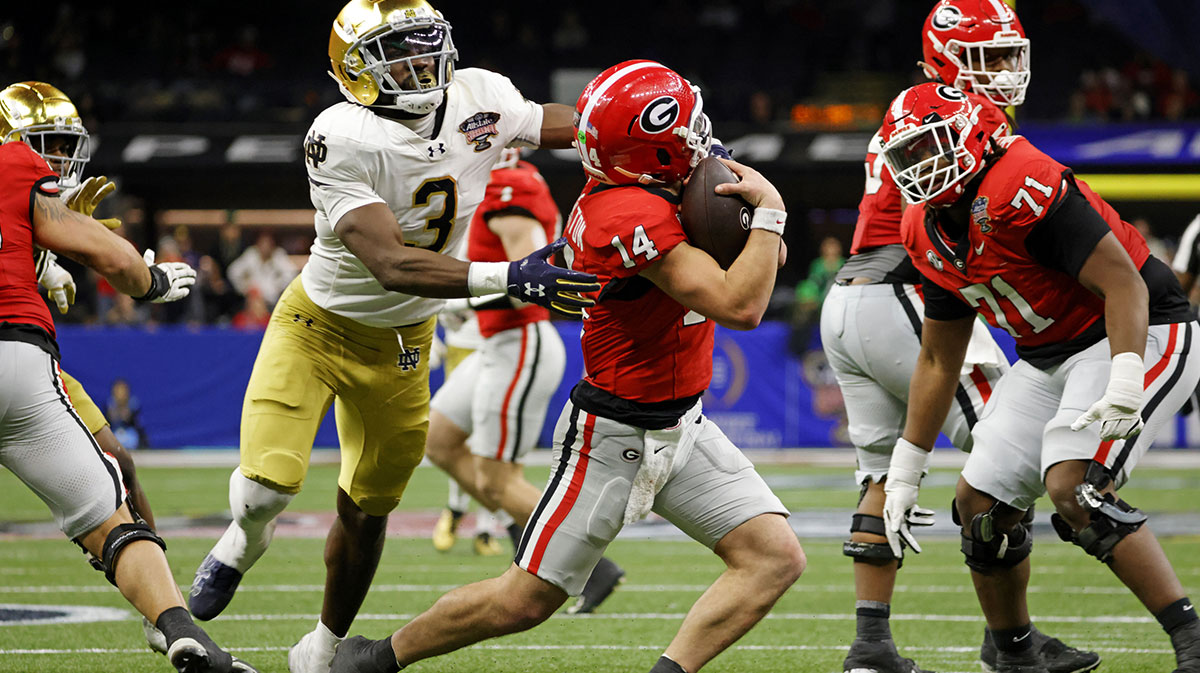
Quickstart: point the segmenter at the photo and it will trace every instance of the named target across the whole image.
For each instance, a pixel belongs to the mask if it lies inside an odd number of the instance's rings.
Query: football
[[[714,258],[723,269],[728,269],[744,247],[749,234],[753,207],[739,196],[718,195],[713,190],[719,184],[739,181],[737,176],[716,157],[709,157],[702,160],[694,169],[683,192],[680,217],[684,231],[690,244],[706,252]]]

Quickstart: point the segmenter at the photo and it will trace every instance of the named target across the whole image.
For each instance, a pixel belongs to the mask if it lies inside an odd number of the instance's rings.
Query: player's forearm
[[[470,297],[467,283],[469,263],[449,256],[418,248],[406,248],[399,254],[380,257],[369,262],[364,260],[371,272],[386,290],[417,296],[440,298]]]
[[[754,230],[750,234],[744,249],[725,273],[728,303],[731,315],[724,320],[717,320],[720,324],[734,329],[747,330],[756,328],[768,306],[775,282],[780,243],[780,236],[766,231]]]
[[[926,353],[923,348],[910,383],[907,416],[903,436],[909,442],[926,449],[932,448],[953,402],[958,379],[958,368],[950,370],[945,363],[940,363]]]
[[[124,239],[114,236],[113,247],[100,257],[95,258],[87,264],[105,278],[117,291],[136,298],[146,295],[152,284],[150,271],[142,256]]]
[[[1124,352],[1131,352],[1144,357],[1148,327],[1148,292],[1143,282],[1133,282],[1109,288],[1105,297],[1105,323],[1112,356]]]

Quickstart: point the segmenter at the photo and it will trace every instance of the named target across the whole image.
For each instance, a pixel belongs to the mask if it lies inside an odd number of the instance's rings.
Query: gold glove
[[[94,176],[85,180],[65,201],[68,208],[85,215],[91,217],[101,201],[116,190],[116,183],[110,182],[106,176]],[[107,218],[98,220],[110,230],[120,227],[122,223],[118,218]]]

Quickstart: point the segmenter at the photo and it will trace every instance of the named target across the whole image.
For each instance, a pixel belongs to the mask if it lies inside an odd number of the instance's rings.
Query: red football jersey
[[[956,258],[952,241],[947,240],[925,208],[909,208],[905,213],[902,233],[907,252],[920,273],[974,307],[990,324],[1010,331],[1022,348],[1065,342],[1081,334],[1104,315],[1104,301],[1066,273],[1038,264],[1026,249],[1026,239],[1046,211],[1063,197],[1072,179],[1092,207],[1099,213],[1140,270],[1150,254],[1144,240],[1133,226],[1121,220],[1115,210],[1065,167],[1040,151],[1022,137],[1014,136],[1005,143],[1009,150],[988,169],[971,204],[967,235],[969,246],[965,258]]]
[[[676,301],[639,273],[686,239],[678,215],[678,197],[666,191],[635,186],[609,186],[590,180],[572,210],[565,232],[569,245],[564,251],[569,268],[597,275],[601,286],[595,305],[585,311],[582,345],[587,383],[618,397],[643,403],[677,400],[702,393],[711,383],[714,324]]]
[[[489,215],[512,209],[530,215],[541,224],[548,242],[559,238],[560,214],[544,179],[532,164],[521,160],[515,167],[492,170],[483,200],[474,214],[469,231],[468,258],[472,261],[498,262],[509,261],[500,238],[486,225]],[[530,305],[519,309],[481,310],[477,312],[480,331],[484,337],[527,324],[549,319],[549,310],[535,305]]]
[[[37,326],[53,337],[55,333],[54,324],[46,304],[41,299],[36,278],[32,215],[34,191],[50,196],[58,196],[57,174],[24,142],[10,142],[0,146],[0,184],[4,185],[0,193],[0,322]]]
[[[901,205],[903,196],[896,185],[893,177],[884,160],[880,133],[876,132],[869,142],[865,163],[866,179],[864,194],[859,204],[859,214],[855,227],[850,253],[857,254],[867,249],[888,245],[901,245],[900,229],[902,212]],[[974,103],[983,105],[982,115],[995,117],[994,123],[1004,122],[1007,129],[1008,119],[1005,113],[990,100],[980,95],[968,92],[967,96]]]

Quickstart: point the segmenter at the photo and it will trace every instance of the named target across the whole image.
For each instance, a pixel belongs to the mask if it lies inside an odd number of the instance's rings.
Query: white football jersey
[[[361,261],[344,246],[335,232],[337,224],[348,211],[379,201],[391,208],[406,243],[465,260],[468,224],[484,196],[492,167],[505,146],[538,146],[543,115],[541,106],[525,99],[507,77],[483,69],[457,70],[443,105],[436,112],[431,139],[426,139],[401,123],[377,115],[365,107],[347,102],[329,107],[316,118],[305,140],[305,158],[317,235],[301,277],[307,296],[324,309],[375,327],[393,327],[420,322],[439,312],[444,301],[440,299],[418,297],[385,290]]]

